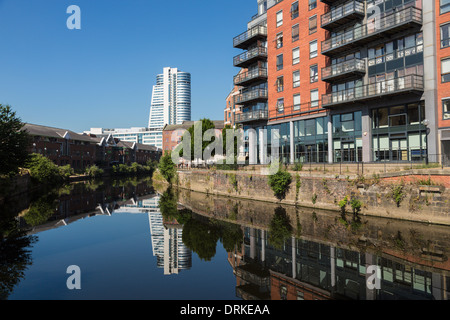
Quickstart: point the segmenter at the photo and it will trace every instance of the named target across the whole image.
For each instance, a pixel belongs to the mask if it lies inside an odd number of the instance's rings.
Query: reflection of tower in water
[[[177,274],[182,270],[189,269],[192,265],[192,252],[182,243],[182,226],[176,220],[172,221],[164,221],[162,214],[158,211],[153,211],[148,213],[152,244],[153,255],[157,257],[157,268],[164,268],[164,275]],[[157,199],[156,201],[159,201],[159,195]]]

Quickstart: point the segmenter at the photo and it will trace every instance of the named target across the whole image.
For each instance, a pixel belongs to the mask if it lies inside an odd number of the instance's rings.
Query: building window
[[[441,14],[445,13],[450,12],[450,0],[440,0],[440,14]]]
[[[279,98],[277,101],[277,108],[278,112],[283,112],[284,110],[284,98]]]
[[[298,70],[293,72],[293,88],[299,87],[300,85],[300,71]]]
[[[318,81],[318,65],[316,64],[317,65],[310,66],[310,83],[313,83]]]
[[[292,42],[294,42],[298,40],[299,40],[299,24],[297,24],[292,27]]]
[[[317,6],[317,0],[309,0],[309,10],[315,9]]]
[[[283,54],[281,54],[277,56],[276,67],[277,65],[277,71],[278,71],[283,69]]]
[[[315,90],[311,90],[310,95],[311,106],[312,108],[320,106],[319,105],[319,94],[318,89],[313,89]]]
[[[284,12],[280,11],[278,13],[277,11],[276,18],[276,26],[278,27],[282,25],[283,23],[283,13]]]
[[[284,77],[282,76],[277,78],[277,92],[282,92],[284,89]]]
[[[293,109],[296,110],[300,110],[301,101],[300,94],[295,94],[293,97]]]
[[[441,60],[441,73],[442,83],[449,82],[450,82],[450,58],[446,58]]]
[[[298,17],[299,15],[299,8],[298,1],[297,1],[293,3],[291,7],[291,19],[294,19]]]
[[[309,34],[315,33],[317,30],[317,15],[315,15],[309,18]]]
[[[298,64],[300,61],[300,54],[298,46],[297,48],[294,48],[292,52],[293,60],[293,65]]]
[[[278,49],[283,47],[283,33],[279,33],[278,35],[277,33],[276,48]]]
[[[310,42],[310,58],[312,58],[317,57],[318,53],[317,46],[317,40],[313,40],[315,41]]]
[[[450,120],[450,98],[442,100],[443,110],[443,120]]]
[[[441,47],[441,48],[445,48],[450,46],[450,23],[447,23],[447,24],[440,26]]]

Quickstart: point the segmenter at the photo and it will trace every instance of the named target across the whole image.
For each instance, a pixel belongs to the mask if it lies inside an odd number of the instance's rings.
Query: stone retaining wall
[[[359,199],[362,203],[360,215],[375,216],[439,224],[450,225],[450,192],[447,186],[450,176],[439,175],[439,179],[444,180],[442,184],[434,182],[430,185],[421,185],[409,176],[385,177],[375,176],[371,178],[353,177],[331,174],[312,174],[308,172],[291,172],[292,181],[284,199],[281,201],[277,199],[268,184],[268,176],[263,174],[259,170],[251,171],[191,170],[193,171],[178,171],[177,185],[181,188],[213,195],[221,195],[230,197],[255,200],[272,203],[278,203],[329,210],[340,211],[338,203],[347,196],[350,199]],[[348,204],[345,211],[349,212],[353,209]],[[398,204],[393,198],[397,194]],[[313,204],[313,196],[316,200]]]

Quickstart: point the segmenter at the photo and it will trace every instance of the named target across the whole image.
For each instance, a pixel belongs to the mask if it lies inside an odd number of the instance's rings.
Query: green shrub
[[[33,180],[43,184],[53,185],[62,182],[63,180],[59,167],[52,162],[52,161],[45,157],[39,154],[32,154],[29,160],[26,165],[26,168],[29,169],[31,177]]]
[[[63,179],[68,180],[74,173],[74,171],[72,167],[68,164],[67,165],[59,167],[59,172]]]
[[[355,198],[353,198],[350,203],[351,206],[353,210],[353,214],[359,214],[360,211],[362,206],[362,202],[359,200]]]
[[[95,165],[92,166],[87,168],[86,170],[86,174],[92,178],[97,178],[102,176],[104,172],[104,170],[100,168]]]
[[[290,174],[286,171],[282,170],[279,170],[278,172],[274,174],[269,176],[269,180],[268,181],[269,185],[273,191],[275,196],[280,200],[284,199],[287,192],[289,188],[292,178]]]
[[[302,171],[303,164],[300,162],[296,163],[295,164],[293,170],[296,171]]]

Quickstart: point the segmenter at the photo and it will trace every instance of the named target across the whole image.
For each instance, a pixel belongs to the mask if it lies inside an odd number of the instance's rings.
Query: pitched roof
[[[93,138],[89,136],[84,134],[82,135],[66,129],[57,128],[39,125],[27,123],[26,122],[22,129],[23,130],[27,131],[30,135],[35,136],[40,136],[58,138],[68,138],[72,140],[89,142],[93,143],[97,142]]]

